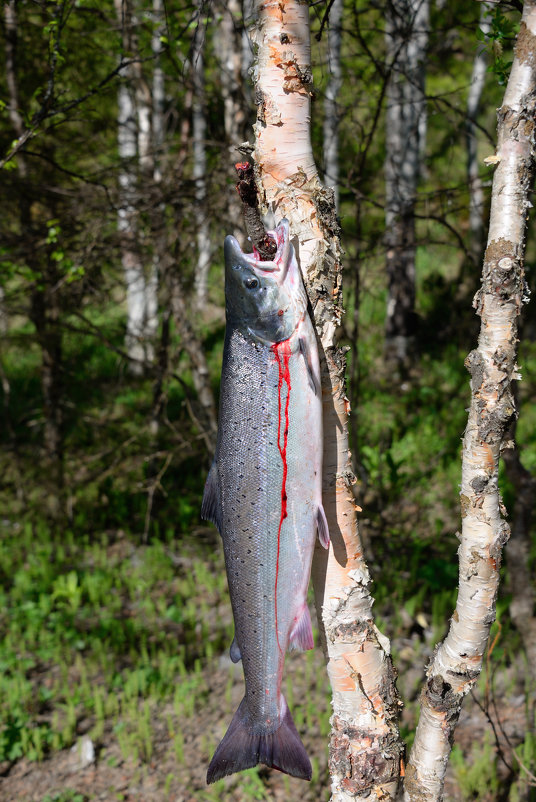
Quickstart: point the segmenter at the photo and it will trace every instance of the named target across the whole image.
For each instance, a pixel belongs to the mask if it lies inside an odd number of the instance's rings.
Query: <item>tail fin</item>
[[[256,734],[249,723],[245,697],[241,702],[223,739],[216,750],[207,771],[207,783],[212,783],[227,775],[253,767],[260,762],[290,775],[307,780],[311,779],[312,771],[309,759],[296,729],[290,712],[282,696],[281,725],[276,731],[268,734]]]

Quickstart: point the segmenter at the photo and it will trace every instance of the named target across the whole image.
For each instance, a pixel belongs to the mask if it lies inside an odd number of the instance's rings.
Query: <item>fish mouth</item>
[[[251,269],[260,277],[266,276],[275,279],[280,286],[284,283],[291,261],[291,252],[289,222],[284,217],[274,230],[270,230],[266,233],[275,240],[277,245],[277,250],[272,260],[263,262],[255,246],[252,253],[244,253],[235,237],[228,235],[225,240],[225,250],[227,255],[246,262]]]

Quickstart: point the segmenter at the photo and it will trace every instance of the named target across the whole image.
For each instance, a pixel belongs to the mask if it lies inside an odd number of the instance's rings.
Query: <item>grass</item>
[[[152,754],[151,707],[172,696],[176,719],[190,716],[205,691],[200,667],[220,653],[232,638],[229,623],[217,611],[208,617],[209,604],[220,601],[226,587],[214,559],[206,561],[191,555],[187,568],[177,568],[172,560],[182,545],[177,541],[165,545],[159,541],[133,550],[125,538],[114,543],[103,537],[100,543],[68,536],[58,545],[45,527],[6,527],[4,522],[1,541],[3,555],[2,628],[6,634],[0,646],[0,716],[5,723],[0,733],[0,762],[25,756],[39,760],[52,750],[71,746],[75,738],[77,721],[88,715],[93,722],[91,735],[97,742],[111,726],[124,756],[149,762]],[[199,587],[206,589],[208,601],[198,605]],[[200,621],[199,606],[204,614]]]

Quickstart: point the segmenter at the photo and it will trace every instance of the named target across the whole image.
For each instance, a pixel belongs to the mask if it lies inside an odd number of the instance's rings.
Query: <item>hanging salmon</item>
[[[206,483],[202,507],[202,517],[215,523],[222,537],[235,629],[230,658],[235,662],[242,660],[245,679],[245,695],[211,761],[207,776],[207,782],[262,763],[303,779],[311,778],[311,765],[280,688],[285,656],[288,648],[309,649],[313,647],[312,627],[306,599],[316,532],[325,548],[330,542],[321,496],[322,454],[322,411],[319,360],[314,330],[307,311],[307,299],[289,234],[289,223],[284,219],[272,234],[278,245],[273,261],[261,261],[257,253],[244,254],[234,236],[225,239],[226,330],[222,371],[218,437],[215,458]]]

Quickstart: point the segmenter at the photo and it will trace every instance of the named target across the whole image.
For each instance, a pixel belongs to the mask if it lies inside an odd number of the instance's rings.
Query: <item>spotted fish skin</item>
[[[286,223],[284,219],[273,233],[279,247],[273,262],[261,262],[257,254],[243,254],[234,237],[225,238],[226,305],[226,328],[221,383],[219,424],[216,454],[206,485],[202,509],[203,517],[216,523],[222,537],[235,629],[231,658],[242,661],[245,680],[245,696],[211,762],[207,774],[208,783],[261,762],[295,776],[310,779],[312,768],[280,689],[286,649],[313,647],[311,624],[306,599],[312,557],[317,531],[324,546],[330,542],[321,497],[322,453],[322,413],[319,362],[315,333],[307,311],[307,299]]]

